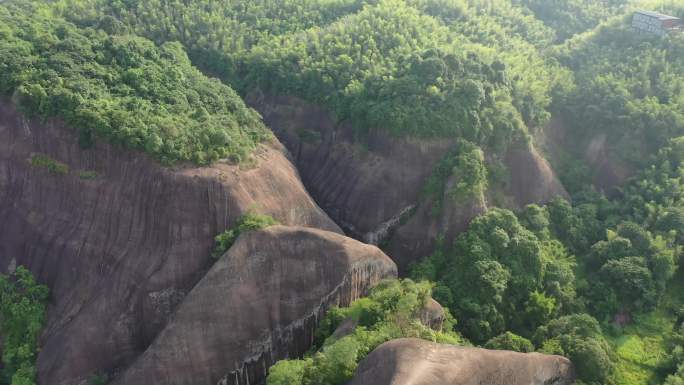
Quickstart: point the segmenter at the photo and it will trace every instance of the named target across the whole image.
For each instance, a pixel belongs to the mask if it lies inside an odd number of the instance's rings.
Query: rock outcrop
[[[567,118],[560,116],[554,116],[537,138],[541,145],[549,156],[552,163],[562,164],[564,158],[583,160],[590,171],[591,180],[596,189],[610,195],[638,171],[621,159],[626,154],[618,154],[610,145],[610,141],[607,134],[599,131],[590,137],[578,136],[570,129],[566,123]],[[643,157],[646,157],[646,150],[644,149]]]
[[[398,138],[374,129],[362,142],[356,139],[353,127],[346,123],[336,123],[332,116],[322,108],[294,97],[266,95],[254,92],[246,101],[262,114],[266,123],[291,152],[306,187],[316,201],[349,235],[368,243],[381,245],[399,266],[400,271],[406,271],[411,263],[433,251],[436,239],[441,236],[448,242],[465,229],[472,219],[487,209],[486,195],[459,202],[447,202],[439,215],[433,215],[430,205],[421,194],[427,180],[437,164],[455,144],[455,139],[429,139]],[[513,146],[501,159],[509,170],[510,182],[502,194],[510,196],[510,206],[517,208],[530,203],[544,203],[558,195],[568,196],[548,163],[531,145]]]
[[[210,167],[185,167],[163,168],[143,154],[99,142],[90,150],[79,149],[76,132],[56,120],[44,122],[24,119],[8,100],[0,101],[0,270],[4,272],[19,265],[27,266],[51,291],[47,325],[40,341],[41,349],[37,363],[40,383],[44,385],[73,385],[101,372],[110,372],[127,365],[153,341],[177,306],[213,263],[210,253],[215,235],[233,224],[238,217],[251,209],[273,216],[283,224],[315,227],[336,232],[341,231],[309,197],[283,147],[275,140],[258,148],[251,168],[220,164]],[[54,173],[31,164],[35,154],[43,154],[67,166],[68,174]]]
[[[566,358],[535,353],[521,353],[506,351],[500,351],[440,344],[417,339],[396,339],[383,344],[370,353],[359,365],[356,375],[349,385],[570,385],[574,380],[574,371],[572,363]]]
[[[291,152],[274,140],[259,147],[248,167],[220,163],[210,167],[179,166],[163,168],[144,154],[98,141],[93,149],[83,150],[78,145],[77,133],[57,120],[42,121],[25,119],[7,99],[0,102],[0,271],[8,271],[19,265],[27,266],[41,282],[48,284],[52,294],[47,325],[41,337],[37,372],[42,385],[69,385],[82,383],[97,373],[119,374],[135,361],[124,377],[137,382],[137,374],[158,370],[147,357],[171,362],[184,354],[171,349],[165,359],[157,346],[182,337],[187,329],[181,314],[168,325],[179,304],[190,309],[202,300],[185,298],[214,263],[210,255],[214,236],[232,225],[238,217],[251,209],[272,216],[285,225],[310,227],[341,233],[340,229],[310,198],[299,175],[321,205],[354,237],[374,244],[383,243],[402,268],[430,252],[439,235],[453,237],[488,206],[484,195],[467,202],[447,202],[440,217],[431,216],[430,205],[421,201],[421,189],[436,164],[454,144],[447,140],[419,140],[374,133],[360,145],[354,138],[354,130],[346,124],[335,124],[325,111],[295,98],[268,97],[251,100]],[[226,381],[242,384],[264,374],[263,366],[275,359],[302,351],[305,345],[291,346],[292,340],[279,334],[295,321],[303,328],[287,333],[308,333],[315,297],[305,297],[308,312],[293,314],[269,325],[274,339],[255,338],[246,350],[253,356],[232,356],[231,369],[215,363],[215,356],[202,358],[214,365],[204,376],[227,375]],[[509,156],[523,175],[524,187],[541,183],[533,192],[511,187],[517,204],[546,199],[558,189],[552,171],[539,155],[522,153]],[[364,290],[334,290],[327,284],[340,277],[320,275],[305,289],[318,295],[317,312],[336,301],[344,304]],[[39,154],[67,166],[67,172],[53,172],[31,161]],[[247,306],[240,311],[246,317],[261,317],[261,310]],[[364,289],[378,277],[372,276],[351,280]],[[210,314],[204,321],[219,322],[211,318],[225,314]],[[356,268],[338,267],[348,274]],[[290,162],[292,153],[300,172]],[[227,354],[222,349],[210,354]]]
[[[508,189],[507,193],[513,198],[515,207],[522,207],[531,203],[544,203],[558,196],[568,199],[569,195],[552,169],[548,161],[538,153],[535,147],[531,145],[514,146],[508,150],[505,159],[505,164],[509,174]]]
[[[434,140],[399,138],[375,132],[362,141],[356,140],[353,127],[345,123],[337,124],[326,110],[295,97],[255,95],[248,96],[247,101],[262,114],[265,122],[292,153],[305,185],[318,204],[349,234],[366,242],[378,244],[401,221],[401,217],[409,213],[416,205],[425,180],[432,172],[434,166],[454,144],[453,140]]]
[[[432,298],[430,298],[425,305],[421,311],[419,315],[421,322],[432,329],[438,331],[442,331],[444,320],[445,322],[445,312],[443,307],[437,301]]]
[[[621,187],[629,178],[635,174],[636,170],[629,166],[623,161],[619,161],[619,155],[611,152],[607,144],[608,136],[604,133],[599,133],[590,140],[584,152],[584,158],[588,165],[594,170],[592,181],[597,190],[611,194],[615,192],[614,189]]]
[[[317,320],[329,306],[345,306],[365,293],[374,284],[385,278],[396,277],[396,266],[384,253],[377,248],[334,233],[309,228],[274,226],[263,230],[243,234],[233,246],[186,297],[169,324],[149,348],[123,375],[115,384],[122,385],[258,384],[264,380],[267,368],[279,359],[302,355],[311,345]]]
[[[461,201],[453,201],[445,192],[442,211],[435,215],[430,204],[421,203],[413,216],[397,227],[387,243],[386,250],[396,261],[401,271],[405,271],[416,260],[432,253],[436,240],[441,236],[446,244],[450,244],[457,235],[466,230],[470,221],[487,210],[489,198],[484,194]],[[545,203],[558,196],[568,198],[568,194],[551,168],[547,160],[541,156],[532,144],[524,144],[517,146],[511,146],[503,160],[509,175],[504,191],[488,190],[488,195],[499,193],[507,198],[505,202],[497,202],[497,205],[514,209],[521,208],[530,203]],[[452,179],[447,182],[447,188],[458,182]]]
[[[455,201],[447,197],[447,192],[444,198],[443,209],[436,215],[432,210],[432,202],[423,202],[416,211],[403,225],[398,227],[386,243],[386,251],[394,259],[402,273],[406,273],[412,263],[431,254],[439,237],[443,237],[445,244],[450,244],[457,235],[466,230],[471,220],[487,210],[487,201],[483,194],[465,201]],[[453,180],[447,184],[454,184]]]

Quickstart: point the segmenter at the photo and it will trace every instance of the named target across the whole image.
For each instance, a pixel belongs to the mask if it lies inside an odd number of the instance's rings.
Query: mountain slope
[[[242,235],[235,244],[212,268],[188,295],[166,328],[146,351],[115,383],[124,385],[149,384],[172,385],[204,383],[220,383],[236,385],[259,384],[265,379],[267,368],[279,359],[301,355],[309,349],[314,337],[315,326],[328,309],[334,306],[346,306],[363,295],[380,280],[396,278],[396,266],[386,255],[376,248],[337,234],[308,228],[274,226],[263,230]]]
[[[164,169],[146,155],[97,142],[92,150],[84,151],[78,147],[76,132],[55,119],[45,122],[25,119],[5,100],[0,115],[0,222],[0,264],[4,271],[23,264],[51,288],[52,298],[48,313],[48,323],[42,338],[38,366],[41,383],[52,384],[68,383],[127,364],[149,344],[163,327],[177,305],[211,265],[213,237],[235,222],[239,216],[255,208],[285,224],[311,226],[339,232],[339,228],[311,200],[283,149],[277,142],[261,147],[251,170],[224,164],[204,168],[188,167]],[[34,161],[40,155],[66,167],[65,173],[51,171]]]

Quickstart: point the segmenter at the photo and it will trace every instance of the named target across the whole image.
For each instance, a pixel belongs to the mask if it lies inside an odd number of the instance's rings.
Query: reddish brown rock
[[[236,243],[212,268],[183,301],[170,323],[141,357],[114,383],[122,385],[258,384],[264,379],[266,369],[278,359],[300,356],[312,345],[316,320],[331,306],[345,306],[365,293],[369,288],[382,279],[396,277],[396,266],[384,253],[377,248],[334,233],[307,228],[274,226],[260,231],[243,234]]]
[[[349,385],[571,385],[574,380],[574,371],[572,363],[564,357],[547,355],[536,353],[521,353],[439,344],[417,339],[398,339],[383,344],[370,353],[359,365],[356,375]]]
[[[638,171],[622,159],[626,155],[615,151],[610,145],[610,140],[606,134],[599,132],[592,136],[587,137],[575,134],[566,123],[569,118],[558,115],[553,117],[543,130],[537,136],[538,141],[552,162],[562,164],[563,157],[582,160],[589,169],[593,184],[596,189],[610,195],[617,192],[616,190]],[[647,148],[642,148],[640,157],[644,158],[648,156]]]
[[[441,213],[433,215],[430,203],[420,194],[436,165],[455,144],[453,139],[434,139],[398,138],[378,130],[372,130],[369,136],[360,141],[356,140],[353,127],[346,123],[336,123],[332,116],[320,107],[294,97],[265,95],[255,92],[246,100],[263,115],[265,121],[292,153],[305,185],[318,204],[351,236],[373,244],[380,244],[399,266],[400,271],[405,272],[411,263],[433,252],[436,239],[442,235],[447,243],[465,229],[472,219],[488,209],[485,195],[458,202],[446,202]],[[546,160],[529,144],[518,146],[513,146],[502,160],[509,169],[510,181],[505,191],[496,192],[511,197],[506,205],[516,209],[530,203],[544,203],[558,195],[568,196]]]
[[[626,164],[626,162],[619,160],[620,154],[616,154],[611,151],[607,145],[608,136],[602,133],[595,136],[589,142],[584,153],[584,158],[587,163],[593,170],[593,177],[592,181],[595,187],[600,191],[612,194],[632,176],[636,173],[636,170]]]
[[[505,158],[505,164],[509,174],[509,180],[508,193],[514,200],[515,207],[522,207],[531,203],[545,203],[558,196],[568,199],[569,197],[568,193],[562,185],[546,159],[539,154],[535,147],[530,144],[514,146],[509,149]]]
[[[431,202],[425,202],[418,207],[415,214],[408,219],[406,223],[396,229],[387,243],[386,248],[387,253],[394,259],[402,273],[406,273],[413,262],[417,261],[433,252],[438,238],[443,237],[444,244],[450,244],[457,235],[466,230],[471,220],[488,210],[485,197],[481,195],[466,201],[454,201],[446,197],[446,191],[443,206],[440,213],[434,214]]]
[[[184,296],[202,277],[213,262],[210,256],[214,236],[233,224],[240,215],[251,209],[271,215],[284,224],[310,226],[335,231],[341,231],[309,197],[285,151],[276,141],[259,148],[252,168],[221,164],[211,167],[185,167],[163,168],[143,154],[100,143],[93,149],[84,151],[78,147],[76,133],[55,120],[44,122],[24,120],[6,100],[0,106],[0,270],[5,271],[19,265],[26,265],[51,291],[47,326],[40,341],[41,349],[38,359],[39,380],[42,385],[72,385],[97,373],[110,372],[128,364],[150,344]],[[69,166],[68,175],[55,175],[30,163],[33,154],[44,154]],[[95,179],[81,177],[83,171],[95,171]]]
[[[445,313],[444,308],[435,300],[429,297],[429,299],[421,311],[419,315],[421,322],[425,325],[437,331],[442,331],[443,324],[445,320]]]
[[[292,153],[305,185],[318,204],[350,235],[367,242],[377,244],[400,222],[401,216],[409,213],[417,204],[426,179],[432,172],[435,165],[453,145],[455,141],[399,138],[375,131],[362,141],[355,140],[353,128],[347,124],[337,124],[325,110],[295,97],[255,95],[248,98],[248,102],[262,114],[266,123]]]

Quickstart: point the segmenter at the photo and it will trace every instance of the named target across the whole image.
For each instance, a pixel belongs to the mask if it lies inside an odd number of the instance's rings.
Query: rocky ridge
[[[428,139],[400,138],[375,130],[361,141],[356,138],[353,127],[344,122],[339,123],[324,109],[295,97],[266,95],[257,91],[247,97],[247,102],[261,113],[266,123],[292,154],[307,189],[319,205],[351,236],[362,241],[381,245],[398,264],[400,271],[405,271],[412,262],[432,252],[436,239],[441,236],[448,242],[465,229],[472,219],[488,208],[487,198],[492,192],[464,201],[448,201],[440,214],[435,216],[421,191],[436,165],[455,144],[454,139]],[[512,208],[518,208],[530,203],[544,203],[558,196],[568,196],[549,164],[531,144],[524,143],[511,147],[502,159],[509,173],[508,182],[502,193],[510,198],[504,203]]]
[[[80,383],[97,374],[114,373],[129,364],[151,344],[185,296],[213,264],[210,253],[215,235],[233,224],[238,217],[250,210],[273,216],[283,224],[308,226],[336,232],[342,232],[309,197],[285,151],[277,141],[263,145],[255,155],[254,164],[248,168],[226,164],[198,168],[192,166],[162,167],[145,155],[100,142],[90,151],[79,148],[76,132],[56,120],[44,122],[24,118],[9,101],[0,102],[0,218],[0,265],[4,272],[23,264],[52,289],[47,324],[40,341],[41,350],[37,362],[40,384],[68,385]],[[66,172],[51,170],[32,162],[38,154],[66,167]]]
[[[259,147],[248,166],[219,163],[210,167],[179,166],[162,167],[144,154],[100,141],[90,151],[79,148],[76,132],[57,120],[40,121],[24,118],[8,99],[0,103],[0,217],[0,266],[4,272],[23,264],[52,289],[48,323],[41,338],[38,371],[40,384],[57,385],[85,384],[93,376],[105,373],[115,378],[115,384],[175,384],[214,383],[242,385],[263,383],[268,366],[279,359],[300,355],[309,348],[317,320],[330,306],[347,305],[381,279],[396,276],[396,265],[378,249],[339,235],[341,230],[310,198],[288,153],[276,139]],[[440,217],[434,217],[421,199],[422,183],[453,143],[373,136],[366,149],[355,143],[351,128],[332,124],[327,114],[294,98],[277,99],[261,106],[266,120],[290,149],[306,183],[317,199],[349,233],[366,242],[384,244],[402,268],[429,251],[438,235],[456,236],[473,218],[488,208],[484,194],[468,202],[448,202]],[[512,183],[509,190],[517,205],[565,193],[546,161],[531,147],[510,153],[511,173],[523,173],[521,184]],[[285,225],[245,235],[215,265],[210,255],[214,235],[233,225],[248,210],[270,215]],[[435,329],[441,328],[441,307],[435,302],[420,316]],[[56,171],[34,161],[38,155],[64,168]]]
[[[310,348],[318,320],[330,306],[345,306],[367,293],[367,290],[382,279],[396,278],[396,265],[375,246],[367,245],[335,233],[300,227],[273,226],[266,229],[241,235],[237,242],[212,268],[187,296],[170,323],[143,355],[130,367],[116,383],[122,385],[150,385],[224,384],[239,385],[259,384],[265,379],[267,368],[280,359],[300,356]]]

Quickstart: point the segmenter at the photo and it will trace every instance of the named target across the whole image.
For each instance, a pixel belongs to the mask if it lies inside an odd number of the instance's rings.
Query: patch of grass
[[[88,385],[106,385],[108,381],[107,375],[103,375],[99,374],[101,375],[96,375],[90,378],[89,382],[88,380]]]
[[[45,155],[41,154],[36,155],[32,156],[31,161],[32,166],[39,168],[44,168],[49,172],[53,174],[60,175],[65,175],[69,173],[69,168],[67,165],[57,161]]]
[[[667,292],[658,308],[653,312],[636,318],[632,324],[625,327],[621,336],[608,338],[615,348],[617,365],[615,373],[615,383],[623,385],[654,385],[661,384],[664,379],[657,371],[668,358],[668,349],[666,337],[673,329],[676,317],[672,309],[678,309],[681,305],[682,281],[676,277],[670,282]]]
[[[212,255],[215,258],[220,258],[233,244],[240,234],[244,232],[257,230],[274,225],[279,224],[275,219],[267,215],[263,215],[250,211],[238,219],[234,227],[229,229],[215,237],[215,246]]]
[[[625,334],[613,340],[616,348],[617,360],[616,383],[627,385],[636,385],[655,384],[659,383],[656,371],[659,364],[665,357],[666,353],[664,343],[662,336],[644,336],[640,330],[635,330],[635,334]]]
[[[307,143],[315,143],[320,141],[321,140],[321,136],[320,132],[311,130],[303,129],[299,129],[297,132],[298,136],[302,142]]]
[[[79,178],[83,180],[92,180],[97,178],[98,176],[97,172],[93,171],[86,170],[78,172]]]

